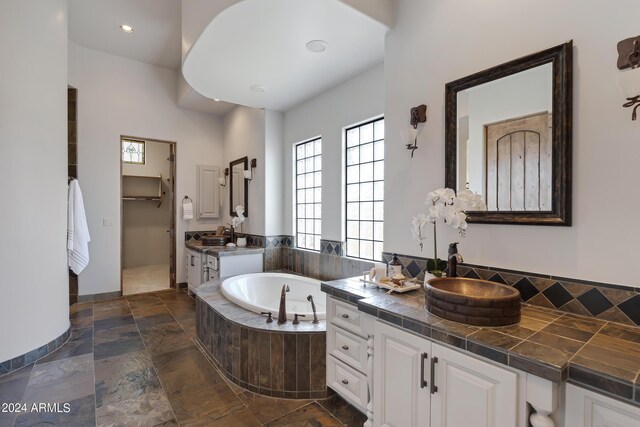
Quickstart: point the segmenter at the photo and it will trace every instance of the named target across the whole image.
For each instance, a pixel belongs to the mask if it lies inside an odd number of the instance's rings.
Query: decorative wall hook
[[[640,94],[638,94],[638,90],[640,79],[640,36],[626,39],[621,41],[617,44],[618,56],[617,66],[619,70],[630,69],[633,74],[627,74],[622,79],[622,72],[620,79],[620,85],[622,90],[625,95],[627,101],[623,105],[624,109],[633,107],[632,114],[632,121],[637,120],[637,110],[640,105]]]
[[[219,176],[218,181],[222,188],[226,187],[227,182],[227,178],[229,174],[229,168],[225,168],[224,171],[224,178]]]
[[[425,123],[427,120],[426,112],[428,107],[424,104],[414,107],[410,111],[410,125],[414,128],[412,129],[417,129],[419,123]],[[414,152],[418,147],[417,144],[417,131],[415,137],[413,144],[406,144],[406,148],[411,151],[411,158],[413,158]]]

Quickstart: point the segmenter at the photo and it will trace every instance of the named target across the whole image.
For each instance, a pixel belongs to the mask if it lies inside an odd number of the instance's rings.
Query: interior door
[[[485,125],[486,183],[487,206],[489,211],[551,211],[552,187],[552,115],[545,112],[534,115]]]
[[[435,387],[431,396],[431,427],[512,427],[517,425],[518,399],[517,374],[437,344],[432,343],[432,357],[436,361],[432,380]]]

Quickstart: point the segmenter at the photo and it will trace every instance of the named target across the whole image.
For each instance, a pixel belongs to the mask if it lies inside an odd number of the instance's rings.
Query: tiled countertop
[[[255,254],[261,254],[265,252],[264,248],[248,246],[249,247],[237,247],[215,246],[205,246],[200,242],[189,242],[184,245],[189,249],[191,249],[201,253],[215,255],[219,257],[228,256],[240,255]]]
[[[429,313],[424,308],[424,293],[422,289],[404,294],[388,294],[372,285],[366,285],[357,278],[322,282],[322,290],[333,297],[357,305],[359,310],[435,341],[440,341],[478,355],[555,382],[566,381],[612,395],[640,407],[640,329],[554,310],[523,304],[522,319],[518,325],[491,328],[471,326],[443,319]]]

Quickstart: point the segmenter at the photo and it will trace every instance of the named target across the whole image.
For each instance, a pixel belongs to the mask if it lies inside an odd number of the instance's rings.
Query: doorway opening
[[[120,176],[121,182],[121,295],[128,295],[156,291],[176,287],[175,179],[176,171],[176,143],[167,141],[127,136],[120,136],[121,160]]]

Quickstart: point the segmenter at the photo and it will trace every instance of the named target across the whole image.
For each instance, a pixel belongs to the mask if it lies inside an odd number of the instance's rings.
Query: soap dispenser
[[[402,270],[402,266],[399,260],[398,259],[397,254],[394,253],[391,261],[388,265],[388,276],[392,278],[396,275],[400,275]]]

